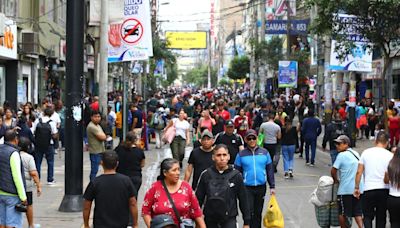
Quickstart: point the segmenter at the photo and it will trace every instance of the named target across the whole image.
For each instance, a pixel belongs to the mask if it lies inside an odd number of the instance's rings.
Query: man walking
[[[274,121],[275,117],[275,113],[271,112],[268,115],[268,121],[261,124],[260,128],[259,133],[265,135],[264,140],[264,147],[269,153],[271,157],[272,161],[274,161],[274,158],[277,151],[277,145],[278,141],[281,137],[281,127],[277,124]],[[276,165],[274,165],[274,172],[276,172]]]
[[[91,181],[96,177],[101,160],[101,153],[105,151],[104,141],[105,142],[107,137],[102,128],[100,125],[101,120],[101,116],[99,112],[94,110],[91,114],[91,121],[88,125],[87,127],[88,145],[89,154],[91,163],[91,167],[90,178]]]
[[[223,144],[219,144],[214,148],[212,158],[215,164],[215,165],[207,169],[201,174],[196,191],[196,195],[199,201],[201,207],[204,203],[204,210],[205,220],[207,227],[212,227],[227,228],[236,227],[236,218],[238,214],[237,201],[239,201],[244,223],[244,228],[249,228],[250,216],[246,192],[241,173],[228,164],[230,157],[227,146]]]
[[[303,135],[305,143],[306,151],[305,150],[306,160],[306,165],[313,167],[315,163],[316,148],[317,138],[321,133],[322,130],[320,121],[314,116],[314,111],[309,109],[308,113],[308,117],[304,119],[301,127],[301,131]],[[311,164],[310,161],[310,146],[311,148]]]
[[[133,131],[137,138],[140,139],[142,134],[143,122],[143,115],[142,111],[138,108],[138,104],[139,103],[135,102],[130,106],[130,111],[132,115],[132,124],[130,130]]]
[[[237,155],[240,151],[244,149],[244,143],[243,139],[239,134],[235,133],[234,132],[235,129],[233,121],[229,120],[228,122],[227,120],[225,127],[225,131],[220,133],[216,135],[215,140],[215,145],[221,144],[225,144],[228,148],[230,156],[229,164],[233,164]]]
[[[347,135],[346,128],[347,130],[347,126],[344,120],[343,122],[342,120],[339,113],[336,113],[335,116],[334,120],[326,126],[322,144],[323,149],[325,150],[326,149],[326,145],[329,141],[329,146],[332,164],[334,164],[335,161],[338,154],[338,152],[336,149],[335,140],[338,136],[343,135]]]
[[[245,178],[244,183],[246,187],[251,217],[250,228],[260,228],[265,195],[266,193],[266,181],[270,185],[270,194],[275,194],[275,185],[273,165],[271,157],[266,149],[258,147],[256,142],[257,140],[257,134],[255,130],[251,129],[245,133],[245,141],[248,145],[244,150],[240,151],[235,160],[235,168],[242,172],[242,173]]]
[[[196,148],[192,151],[188,160],[188,165],[185,171],[184,181],[185,179],[188,183],[193,172],[192,188],[195,190],[201,173],[208,168],[214,164],[212,158],[212,154],[214,141],[212,133],[207,129],[202,132],[201,138],[201,146],[198,148]]]
[[[389,143],[389,137],[386,132],[381,131],[377,135],[375,143],[376,146],[368,149],[363,152],[360,159],[356,176],[354,195],[356,198],[360,198],[361,192],[360,187],[361,177],[363,174],[364,186],[363,202],[364,228],[372,228],[372,221],[376,215],[376,228],[385,228],[387,215],[386,216],[387,204],[387,200],[389,193],[389,186],[384,181],[385,172],[387,171],[389,162],[393,158],[393,154],[386,149]]]
[[[4,137],[5,143],[0,146],[0,227],[22,227],[23,220],[22,213],[17,211],[15,208],[16,205],[21,203],[27,206],[27,198],[25,190],[25,178],[23,178],[24,170],[21,164],[21,158],[17,147],[18,143],[17,133],[12,129],[6,131]]]
[[[40,118],[35,121],[32,127],[32,131],[35,136],[35,161],[37,170],[40,178],[41,176],[41,166],[44,155],[47,162],[48,169],[47,176],[47,185],[55,185],[54,174],[54,157],[55,151],[54,142],[58,137],[58,133],[57,126],[55,122],[51,120],[51,118],[53,111],[51,107],[46,107],[44,111],[44,117]]]
[[[126,176],[115,172],[118,165],[118,155],[113,151],[108,151],[103,153],[101,164],[104,170],[104,174],[91,181],[86,189],[83,197],[84,199],[83,219],[85,228],[89,228],[89,221],[92,203],[93,199],[95,201],[95,205],[93,223],[95,228],[112,228],[127,227],[129,220],[129,212],[133,218],[133,227],[138,228],[138,211],[136,198],[137,192],[128,176]]]
[[[350,148],[350,139],[345,135],[341,135],[334,140],[338,152],[339,152],[331,170],[331,174],[333,178],[335,183],[339,183],[339,186],[337,194],[338,196],[339,216],[339,220],[341,228],[345,228],[348,226],[346,224],[347,218],[355,217],[356,222],[359,228],[363,228],[362,215],[362,207],[361,200],[353,196],[354,189],[355,185],[355,179],[359,161],[360,157],[358,153]],[[363,192],[363,185],[361,181],[360,188],[360,192]],[[338,170],[340,174],[340,178],[338,178]]]

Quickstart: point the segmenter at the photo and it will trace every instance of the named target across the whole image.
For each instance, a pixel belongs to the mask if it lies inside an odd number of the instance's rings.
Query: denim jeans
[[[39,175],[39,179],[41,176],[41,166],[44,155],[45,156],[47,163],[48,168],[47,175],[47,182],[51,182],[54,181],[54,146],[52,145],[51,144],[48,148],[43,150],[43,149],[36,148],[35,150],[35,154],[34,154],[37,171]]]
[[[23,217],[21,212],[17,212],[15,209],[15,205],[21,202],[18,196],[12,196],[0,195],[0,225],[4,225],[8,227],[15,227],[19,228],[22,227],[23,221]]]
[[[172,152],[173,158],[179,161],[182,168],[182,162],[184,157],[185,151],[186,140],[180,136],[176,136],[173,140],[170,146]]]
[[[311,148],[311,164],[313,164],[315,163],[316,147],[316,140],[312,140],[310,141],[306,141],[305,144],[306,151],[305,149],[306,162],[308,163],[310,160],[310,146]]]
[[[333,165],[337,157],[338,153],[338,151],[334,149],[329,151],[331,152],[330,153],[332,165]]]
[[[293,170],[294,158],[294,154],[296,147],[295,145],[282,145],[283,164],[284,172],[288,172],[289,170]]]
[[[90,153],[91,168],[90,175],[90,181],[92,181],[96,176],[99,169],[99,166],[102,158],[102,154],[101,153],[97,154],[94,154]]]

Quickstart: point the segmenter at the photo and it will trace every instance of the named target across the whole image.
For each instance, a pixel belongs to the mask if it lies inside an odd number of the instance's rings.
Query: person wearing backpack
[[[212,158],[215,164],[215,165],[205,170],[201,175],[196,189],[196,196],[198,199],[200,206],[204,206],[203,210],[205,217],[205,222],[207,227],[218,228],[227,228],[236,227],[236,218],[238,215],[238,211],[237,200],[238,200],[244,223],[243,228],[249,228],[250,218],[250,211],[247,198],[246,191],[241,173],[230,165],[228,163],[230,156],[227,145],[219,144],[214,148]]]
[[[47,185],[55,185],[54,174],[54,157],[55,151],[54,144],[54,140],[58,138],[58,132],[57,127],[55,122],[51,120],[51,116],[53,113],[52,107],[46,107],[43,114],[43,117],[36,119],[32,127],[32,131],[35,137],[35,161],[37,170],[40,178],[41,176],[41,166],[44,155],[47,162],[48,167],[47,178]]]
[[[346,122],[342,120],[339,113],[335,113],[334,120],[326,126],[322,144],[322,148],[326,151],[326,146],[329,141],[329,145],[331,160],[333,165],[335,161],[338,154],[334,140],[337,139],[338,136],[343,135],[348,135],[347,132],[347,127]]]
[[[153,114],[151,122],[152,129],[153,127],[155,131],[156,143],[156,149],[160,149],[162,147],[162,143],[161,138],[162,138],[163,130],[166,126],[166,116],[164,111],[165,111],[163,107],[161,107]]]

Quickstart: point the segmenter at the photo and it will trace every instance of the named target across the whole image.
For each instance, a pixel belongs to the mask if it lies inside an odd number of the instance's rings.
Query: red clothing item
[[[227,110],[222,110],[224,111],[218,111],[217,114],[222,117],[225,121],[227,121],[231,119],[230,114]]]
[[[389,117],[389,129],[396,129],[400,128],[400,118],[396,116],[397,117]]]
[[[212,131],[212,125],[213,127],[212,120],[210,118],[206,119],[205,118],[201,118],[198,123],[201,129],[203,127],[207,128],[211,133]]]
[[[175,224],[179,224],[177,218],[171,205],[167,195],[162,185],[161,181],[156,181],[152,186],[147,192],[145,196],[142,208],[142,215],[150,215],[152,218],[157,215],[164,214],[170,215],[174,220]],[[176,207],[179,212],[182,219],[195,219],[199,217],[203,216],[202,211],[200,207],[197,199],[191,187],[187,182],[183,181],[179,189],[174,193],[170,193]]]
[[[93,111],[99,111],[99,102],[97,101],[95,102],[93,102],[90,106]]]
[[[339,114],[342,120],[346,120],[347,114],[345,108],[341,107],[338,111]]]
[[[249,125],[247,116],[242,116],[244,117],[238,116],[237,116],[234,121],[235,128],[237,129],[237,133],[243,137],[244,138],[246,132],[249,128]]]

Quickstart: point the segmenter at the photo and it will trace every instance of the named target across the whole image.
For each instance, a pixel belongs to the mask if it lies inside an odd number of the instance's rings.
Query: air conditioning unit
[[[38,54],[39,50],[38,49],[39,40],[38,33],[34,32],[22,32],[22,51],[23,53],[34,54]]]

